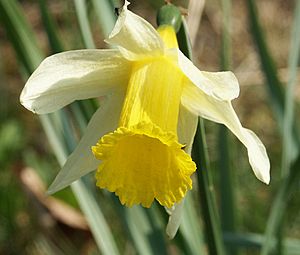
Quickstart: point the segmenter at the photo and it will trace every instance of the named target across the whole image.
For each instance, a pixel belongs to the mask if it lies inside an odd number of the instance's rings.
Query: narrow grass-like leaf
[[[289,59],[289,80],[286,95],[284,118],[283,150],[282,167],[283,179],[273,204],[271,210],[265,234],[265,241],[262,250],[262,255],[266,255],[271,254],[274,249],[274,246],[272,242],[274,236],[277,234],[278,238],[277,243],[277,250],[279,254],[283,249],[282,236],[283,220],[289,197],[295,187],[295,183],[299,182],[300,176],[299,172],[300,162],[300,157],[298,153],[298,160],[293,164],[293,138],[293,127],[295,127],[294,118],[294,101],[293,97],[296,80],[298,61],[299,61],[300,45],[300,1],[298,0],[295,11],[293,27],[291,33],[291,45]],[[300,148],[300,144],[298,141],[298,148]]]
[[[191,194],[188,194],[184,205],[184,210],[182,222],[182,226],[179,229],[185,242],[187,247],[188,253],[201,253],[205,250],[204,245],[202,233],[200,232],[199,223],[196,219],[197,219],[197,215],[195,211],[195,206],[194,201],[190,198]],[[178,32],[177,37],[179,47],[183,54],[192,60],[192,48],[190,39],[188,35],[187,25],[185,19],[183,19],[182,24]],[[206,226],[206,219],[203,219],[203,221]],[[202,206],[205,207],[204,203]],[[199,121],[202,122],[202,120]]]
[[[291,33],[290,47],[289,58],[289,78],[287,86],[285,101],[285,106],[283,128],[283,138],[282,161],[282,174],[288,174],[289,170],[291,164],[293,159],[291,156],[294,154],[293,149],[293,126],[295,125],[294,118],[294,98],[295,88],[297,80],[297,69],[299,61],[300,53],[300,1],[298,0],[296,2],[296,8],[294,14],[294,21]]]
[[[193,60],[192,57],[193,56],[192,52],[192,48],[190,39],[188,35],[188,29],[186,21],[183,18],[182,23],[182,24],[177,34],[177,38],[179,47],[180,49],[184,54],[184,55],[192,60]]]
[[[79,23],[80,28],[82,37],[84,42],[85,47],[91,49],[96,48],[95,45],[90,27],[89,22],[86,4],[86,0],[74,0],[75,7],[77,16]]]
[[[79,180],[72,184],[72,189],[75,193],[77,198],[80,202],[80,206],[87,218],[90,227],[92,231],[98,246],[101,251],[101,253],[109,255],[114,255],[120,254],[115,243],[114,239],[112,235],[109,227],[100,208],[99,203],[95,201],[93,195],[90,191],[86,186],[83,181]]]
[[[227,71],[231,69],[232,56],[231,35],[230,33],[231,29],[231,4],[231,0],[223,0],[221,1],[222,11],[222,34],[221,55],[221,63],[220,65],[221,71]]]
[[[202,232],[201,231],[198,220],[197,219],[197,212],[195,208],[195,204],[192,196],[192,192],[189,192],[186,197],[185,200],[184,204],[182,222],[180,227],[179,230],[182,235],[183,240],[184,239],[189,252],[187,253],[196,254],[205,254],[204,241],[204,237]]]
[[[218,255],[225,254],[224,246],[223,242],[221,229],[216,207],[214,194],[213,185],[210,174],[208,154],[207,153],[206,141],[204,127],[204,123],[202,119],[199,119],[199,121],[193,145],[192,153],[192,157],[197,166],[198,185],[200,201],[202,208],[203,220],[205,227],[205,237],[207,240],[209,252],[211,254]],[[190,41],[188,36],[187,27],[184,20],[177,36],[178,38],[179,47],[184,54],[192,60],[192,50]]]
[[[147,254],[151,255],[158,254],[166,254],[166,246],[164,232],[165,223],[162,216],[157,209],[162,209],[162,207],[158,207],[154,204],[148,209],[144,208],[140,206],[134,206],[131,208],[124,207],[119,200],[115,195],[110,193],[106,193],[109,200],[113,203],[114,207],[118,213],[120,220],[124,230],[123,232],[124,236],[128,235],[130,241],[132,241],[135,251],[139,254]]]
[[[91,0],[94,7],[95,12],[99,21],[102,31],[104,37],[106,37],[109,35],[113,28],[116,21],[116,16],[114,16],[114,7],[111,1],[103,0]]]
[[[95,200],[92,193],[89,190],[84,184],[83,180],[78,180],[71,185],[73,191],[75,195],[79,202],[80,206],[87,218],[87,220],[95,238],[95,240],[100,250],[104,254],[119,254],[117,247],[113,239],[113,237],[107,224],[99,205]],[[73,150],[71,148],[76,146],[76,141],[74,140],[65,141],[67,144],[67,146],[63,144],[64,141],[58,139],[59,135],[52,123],[50,115],[42,115],[41,118],[43,126],[48,138],[56,147],[54,152],[59,161],[60,165],[63,165],[67,158],[69,153]],[[61,124],[66,127],[68,126],[67,119],[62,115],[61,119],[63,123]],[[60,112],[55,114],[58,115],[62,114],[64,112]]]
[[[218,165],[220,177],[219,186],[220,184],[220,214],[222,230],[224,232],[231,231],[229,232],[234,232],[236,228],[236,208],[233,178],[233,172],[230,166],[230,152],[229,154],[230,149],[229,142],[230,144],[228,130],[224,126],[220,126],[218,136],[219,160]],[[234,246],[230,245],[226,245],[227,253],[233,255],[238,253]]]
[[[202,208],[203,219],[205,226],[205,235],[207,239],[208,244],[209,254],[214,255],[220,255],[225,253],[222,235],[220,223],[217,212],[215,201],[214,190],[210,170],[208,159],[206,143],[205,136],[204,124],[202,119],[200,119],[198,125],[193,145],[192,153],[192,157],[197,166],[197,171],[199,194]]]
[[[220,178],[220,214],[222,230],[224,232],[234,232],[236,227],[235,211],[235,199],[234,192],[233,173],[230,164],[230,148],[229,144],[230,142],[227,128],[222,125],[219,127],[218,140],[218,144],[219,160],[218,162]],[[232,49],[231,44],[231,33],[230,35],[231,27],[231,0],[221,0],[222,10],[222,33],[221,56],[221,63],[220,67],[221,71],[227,71],[231,69],[231,53]],[[238,253],[235,246],[230,245],[226,245],[226,249],[228,253],[233,255]]]
[[[258,14],[256,5],[254,0],[246,0],[248,8],[249,17],[252,33],[253,38],[258,50],[259,56],[266,80],[266,84],[268,88],[271,105],[279,126],[279,130],[283,133],[284,110],[285,102],[285,97],[283,89],[281,84],[278,78],[276,67],[272,58],[269,52],[265,39],[264,34],[258,19]],[[299,135],[299,131],[293,126],[293,138],[291,146],[293,154],[290,158],[295,159],[298,153]]]
[[[282,221],[288,204],[289,198],[293,191],[297,186],[300,180],[300,155],[297,159],[292,165],[289,174],[285,176],[281,183],[280,188],[276,196],[271,208],[266,230],[265,233],[265,239],[261,254],[266,255],[271,254],[274,249],[273,238],[278,231],[281,226]]]
[[[151,210],[147,211],[143,208],[136,206],[132,208],[126,208],[125,211],[129,229],[133,238],[134,243],[139,255],[140,254],[148,254],[146,255],[163,254],[161,255],[167,254],[162,233],[162,229],[158,227],[156,222],[155,224],[155,219],[154,215],[159,216],[153,211],[155,210],[152,205]]]
[[[20,8],[14,0],[9,1],[1,0],[0,5],[1,20],[4,25],[7,32],[19,58],[26,69],[28,76],[35,69],[42,59],[42,55],[34,39],[34,36],[21,11]],[[100,250],[104,254],[119,254],[109,229],[103,217],[100,209],[93,197],[83,183],[79,180],[77,183],[72,185],[73,190],[79,202],[82,209],[86,214],[87,218],[96,241]],[[75,144],[75,138],[71,141],[62,140],[60,136],[57,132],[57,128],[53,126],[51,115],[41,115],[40,118],[49,140],[61,165],[65,162],[67,156],[71,151],[70,144]],[[68,133],[72,133],[71,128]],[[60,113],[58,113],[52,115],[54,116]]]
[[[30,29],[20,8],[17,4],[15,0],[9,1],[4,0],[0,0],[0,19],[6,30],[7,35],[11,41],[16,52],[17,56],[28,72],[31,70],[34,70],[41,61],[43,57],[43,55],[37,44],[33,31]]]
[[[259,234],[249,233],[238,233],[238,234],[227,232],[229,233],[224,233],[224,242],[228,244],[228,245],[232,245],[249,250],[250,249],[254,251],[255,250],[260,250],[264,243],[264,236]],[[297,255],[299,254],[300,246],[300,241],[297,239],[292,239],[286,238],[288,239],[283,240],[283,251],[285,255]],[[271,241],[271,246],[275,246],[276,239],[275,241],[274,237]]]
[[[134,239],[133,239],[137,250],[142,252],[147,255],[153,254],[151,250],[151,247],[149,241],[148,243],[144,237],[144,236],[151,231],[150,225],[149,224],[146,219],[145,214],[140,211],[140,208],[133,208],[128,210],[132,211],[130,212],[126,212],[128,213],[126,218],[128,222],[129,229]]]
[[[59,39],[56,30],[57,32],[57,29],[49,12],[46,1],[44,0],[39,0],[40,11],[42,19],[44,26],[46,29],[48,39],[50,47],[51,47],[52,53],[57,53],[62,51],[63,49],[63,47],[60,40]]]
[[[247,0],[248,7],[249,17],[253,38],[256,44],[260,59],[262,68],[265,74],[266,79],[270,95],[271,102],[275,115],[282,125],[284,109],[284,94],[282,86],[278,78],[276,67],[274,62],[269,52],[261,26],[259,23],[258,16],[257,8],[254,0]]]

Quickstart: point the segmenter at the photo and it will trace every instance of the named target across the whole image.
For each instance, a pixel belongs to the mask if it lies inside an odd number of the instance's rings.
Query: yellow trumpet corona
[[[130,206],[140,203],[149,208],[155,198],[163,206],[170,207],[184,197],[187,191],[192,188],[192,182],[189,176],[197,169],[190,156],[182,150],[183,145],[178,142],[177,131],[179,108],[183,86],[184,76],[171,57],[160,56],[154,58],[138,61],[133,66],[122,111],[118,128],[113,132],[103,136],[92,150],[97,159],[102,160],[96,174],[97,184],[100,188],[105,188],[119,196],[121,203]],[[172,48],[177,46],[175,31],[171,26],[163,26],[158,30],[165,44]]]

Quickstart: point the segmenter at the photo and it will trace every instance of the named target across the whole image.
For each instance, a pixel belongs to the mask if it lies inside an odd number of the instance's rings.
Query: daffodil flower
[[[55,111],[76,100],[105,96],[105,99],[88,124],[86,131],[77,147],[68,159],[49,189],[49,193],[53,193],[67,186],[82,176],[96,169],[97,186],[116,193],[123,205],[131,206],[137,203],[149,208],[155,199],[162,205],[169,208],[180,202],[192,185],[191,175],[197,169],[189,154],[196,128],[198,116],[227,126],[247,148],[249,160],[257,179],[269,184],[269,160],[264,146],[255,134],[242,126],[231,104],[231,100],[235,99],[239,93],[238,81],[232,72],[202,72],[187,58],[178,49],[175,32],[172,26],[164,25],[156,30],[145,20],[127,9],[129,3],[126,1],[114,28],[106,42],[118,46],[114,49],[106,50],[80,50],[63,52],[46,58],[28,80],[20,97],[21,103],[28,109],[39,114],[43,114]]]

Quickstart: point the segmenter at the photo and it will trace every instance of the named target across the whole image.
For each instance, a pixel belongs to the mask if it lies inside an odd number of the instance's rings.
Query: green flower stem
[[[219,156],[219,165],[220,183],[219,181],[220,189],[220,212],[222,231],[225,232],[235,232],[236,226],[235,211],[236,213],[235,203],[235,199],[233,178],[233,174],[230,163],[230,149],[229,142],[230,144],[230,139],[227,128],[222,125],[219,128],[218,138]],[[222,10],[222,17],[223,21],[222,34],[221,57],[221,62],[220,69],[223,71],[227,71],[231,69],[231,54],[232,50],[231,43],[231,37],[230,33],[231,27],[231,0],[221,0]],[[237,254],[237,249],[232,245],[226,245],[226,249],[228,253],[233,255]]]
[[[205,227],[205,236],[207,239],[209,254],[214,255],[221,255],[225,254],[225,251],[220,224],[220,221],[217,213],[217,209],[215,200],[214,191],[212,180],[210,172],[209,161],[206,143],[204,124],[203,120],[199,119],[197,130],[194,141],[192,151],[192,157],[197,166],[198,187],[199,191],[200,202],[202,209],[203,220]],[[184,54],[189,58],[192,59],[192,50],[190,40],[188,36],[185,20],[183,20],[182,25],[177,35],[179,47]]]
[[[204,123],[202,119],[199,119],[197,130],[194,141],[192,151],[192,157],[197,166],[197,172],[199,191],[200,202],[202,209],[203,220],[205,227],[205,236],[207,239],[208,248],[211,255],[221,255],[225,254],[225,252],[219,218],[217,212],[215,199],[214,194],[214,190],[209,167],[209,162],[204,129]],[[190,40],[188,36],[187,30],[187,26],[185,20],[183,19],[181,27],[177,35],[179,47],[182,52],[189,58],[192,59],[192,50]]]
[[[205,226],[205,231],[208,243],[209,254],[214,255],[218,255],[225,254],[223,241],[221,229],[216,207],[215,199],[214,194],[214,190],[211,176],[206,146],[204,123],[200,118],[194,142],[193,144],[192,157],[195,162],[197,166],[197,172],[199,191],[200,200],[202,208],[203,219]]]

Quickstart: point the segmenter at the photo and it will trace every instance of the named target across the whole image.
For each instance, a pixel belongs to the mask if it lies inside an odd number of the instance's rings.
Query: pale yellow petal
[[[198,115],[196,115],[190,111],[184,106],[180,104],[180,108],[178,120],[178,130],[177,128],[179,142],[185,146],[184,148],[185,152],[187,152],[190,156],[194,137],[195,135],[198,122]]]
[[[91,150],[92,145],[93,145],[98,141],[100,137],[113,130],[117,127],[118,121],[120,115],[123,99],[124,101],[124,92],[119,94],[115,94],[107,97],[103,103],[93,116],[88,125],[82,138],[77,146],[73,152],[69,157],[52,184],[51,185],[48,190],[48,193],[51,194],[56,192],[64,188],[84,175],[96,169],[100,162],[94,156]]]
[[[78,50],[74,51],[69,51],[53,55],[45,59],[30,77],[25,86],[21,94],[20,99],[21,103],[28,109],[36,113],[42,114],[52,112],[59,109],[75,100],[86,99],[108,94],[112,92],[124,89],[127,85],[131,68],[131,63],[124,59],[118,50]]]
[[[183,213],[184,205],[184,197],[180,202],[175,204],[172,208],[166,208],[167,212],[170,214],[168,222],[166,229],[166,233],[169,239],[173,239],[175,236],[177,232],[180,225]]]
[[[260,180],[268,184],[270,180],[270,164],[269,159],[264,146],[257,136],[251,131],[245,128],[243,128],[232,106],[230,101],[222,101],[218,100],[213,97],[206,94],[192,83],[187,83],[183,91],[182,100],[182,104],[195,114],[197,114],[204,118],[211,120],[215,122],[223,124],[229,128],[236,136],[246,147],[248,152],[249,161],[256,176]]]
[[[129,2],[125,0],[125,4],[119,16],[114,28],[106,42],[117,45],[124,54],[124,56],[130,59],[134,59],[141,58],[146,56],[161,55],[164,49],[164,45],[158,33],[151,24],[141,17],[135,14],[127,9]]]
[[[198,122],[198,116],[190,111],[184,106],[180,104],[180,108],[178,120],[178,139],[180,143],[184,145],[184,151],[190,155],[191,154],[192,146],[194,139]],[[184,207],[184,203],[185,197],[180,202],[175,204],[172,208],[166,208],[166,209],[170,216],[168,222],[166,229],[166,233],[169,239],[173,239],[177,232],[180,225],[183,213]]]
[[[234,74],[230,71],[224,72],[205,72],[201,71],[186,57],[185,57],[183,53],[178,50],[178,64],[180,68],[187,78],[206,94],[214,97],[219,100],[231,100],[239,96],[239,85],[237,80]]]

